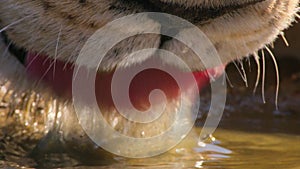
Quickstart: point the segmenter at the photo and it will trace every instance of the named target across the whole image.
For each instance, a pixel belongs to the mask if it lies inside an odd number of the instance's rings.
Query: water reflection
[[[15,167],[17,168],[22,166],[29,167],[45,167],[50,168],[54,167],[77,168],[103,168],[107,169],[112,168],[143,168],[147,169],[156,168],[160,169],[167,168],[253,168],[254,166],[258,168],[295,168],[300,166],[300,143],[299,145],[300,136],[294,135],[254,133],[230,130],[218,129],[214,136],[222,141],[197,144],[195,135],[190,136],[174,149],[169,152],[156,157],[144,159],[128,159],[120,157],[115,157],[105,164],[98,164],[104,159],[88,163],[84,163],[76,161],[67,155],[60,154],[47,156],[41,163],[35,164],[32,159],[16,155],[18,154],[8,153],[4,154],[1,152],[0,168],[11,167]],[[87,154],[81,154],[81,158],[86,158]],[[198,128],[194,130],[199,133],[201,128]]]

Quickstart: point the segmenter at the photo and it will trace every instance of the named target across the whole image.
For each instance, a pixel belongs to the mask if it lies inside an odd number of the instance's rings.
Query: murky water
[[[62,164],[58,158],[57,164],[52,164],[47,166],[41,165],[42,168],[46,167],[57,166],[69,168],[73,167],[80,168],[163,168],[242,168],[300,168],[300,136],[291,134],[269,133],[258,133],[220,129],[214,134],[217,138],[216,145],[212,144],[208,144],[205,148],[196,145],[190,140],[186,143],[187,141],[177,148],[177,149],[163,155],[157,157],[146,159],[127,159],[119,157],[116,157],[106,164],[94,166],[85,164],[74,163],[70,160]],[[18,159],[18,164],[16,163],[6,161],[2,158],[10,159],[2,156],[14,156],[14,154],[5,155],[1,154],[0,168],[17,168],[27,166],[30,164],[31,159],[22,158]],[[49,157],[49,161],[55,162],[55,156]],[[9,157],[13,159],[18,157]]]

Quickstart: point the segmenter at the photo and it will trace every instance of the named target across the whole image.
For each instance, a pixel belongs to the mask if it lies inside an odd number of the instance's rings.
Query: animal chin
[[[156,69],[146,69],[136,74],[130,83],[129,92],[129,96],[134,107],[141,111],[145,111],[151,106],[149,100],[149,94],[155,89],[159,89],[164,92],[166,99],[170,101],[178,98],[180,93],[191,88],[193,82],[186,82],[184,86],[179,87],[175,79],[169,73]],[[28,52],[25,63],[27,73],[33,78],[41,80],[48,85],[53,88],[56,93],[64,97],[71,98],[72,96],[72,81],[74,70],[74,65],[70,63],[66,63],[62,61],[58,60],[55,61],[43,55],[39,55]],[[111,91],[112,80],[115,72],[115,70],[107,72],[99,71],[98,72],[95,79],[95,92],[98,104],[101,108],[108,109],[113,109],[114,107]],[[192,73],[197,84],[199,90],[203,89],[210,81],[210,76],[219,77],[224,71],[224,65],[220,65],[220,66],[203,71],[197,71]],[[182,70],[172,67],[172,72],[182,77],[184,77],[192,72],[184,72]],[[134,69],[134,65],[125,69],[129,70]]]

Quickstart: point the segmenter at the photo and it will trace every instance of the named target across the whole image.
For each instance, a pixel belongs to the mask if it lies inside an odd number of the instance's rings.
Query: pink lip
[[[51,86],[57,94],[67,97],[71,98],[72,94],[72,80],[74,67],[70,64],[57,60],[54,67],[53,60],[52,60],[42,55],[37,55],[33,53],[29,53],[26,59],[25,65],[27,69],[27,73],[32,77],[43,81]],[[130,85],[130,89],[129,93],[130,97],[132,103],[137,109],[144,110],[148,109],[150,105],[148,98],[150,92],[154,89],[161,89],[166,95],[167,99],[173,99],[177,97],[180,92],[179,88],[175,80],[168,74],[160,70],[154,69],[148,69],[141,72],[135,76]],[[95,83],[96,87],[96,94],[97,100],[99,105],[105,108],[109,108],[114,107],[111,94],[111,83],[114,72],[100,72],[96,77]],[[220,76],[224,71],[224,65],[211,69],[205,71],[193,72],[193,74],[197,82],[199,91],[202,89],[209,84],[210,80],[208,73],[216,77]],[[182,72],[181,73],[183,76],[187,73]]]

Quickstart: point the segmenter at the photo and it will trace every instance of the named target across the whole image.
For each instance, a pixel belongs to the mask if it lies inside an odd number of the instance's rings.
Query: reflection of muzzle
[[[177,144],[185,137],[192,127],[196,119],[199,107],[199,90],[224,72],[224,67],[219,60],[217,52],[209,41],[198,28],[182,19],[165,14],[149,13],[144,13],[129,16],[116,20],[108,24],[95,33],[85,44],[74,65],[31,53],[27,57],[26,63],[28,73],[50,84],[59,94],[71,97],[80,123],[87,134],[94,142],[109,152],[126,157],[147,157],[157,155],[168,150]],[[127,56],[131,61],[135,58],[141,58],[146,54],[153,53],[152,57],[126,67],[126,63],[112,71],[108,72],[99,71],[101,66],[101,62],[107,52],[120,41],[138,34],[160,34],[171,37],[181,42],[193,51],[204,66],[208,67],[207,71],[193,72],[186,61],[172,53],[161,49],[144,49],[133,52]],[[216,127],[220,119],[225,101],[224,91],[219,98],[212,94],[212,107],[217,104],[219,108],[213,108],[214,113],[207,119],[209,127]],[[161,26],[169,29],[153,30],[149,24],[144,25],[149,18],[156,20]],[[182,28],[190,28],[180,32],[181,27],[172,28],[171,20],[181,24]],[[127,30],[119,29],[127,23],[135,23],[135,25],[128,25]],[[214,129],[203,132],[201,137],[211,134]],[[216,92],[212,85],[212,93]],[[175,28],[178,34],[174,34]]]

